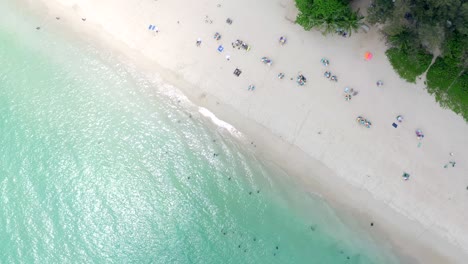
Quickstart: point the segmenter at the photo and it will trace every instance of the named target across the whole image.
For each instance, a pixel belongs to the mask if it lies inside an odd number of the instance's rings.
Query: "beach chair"
[[[242,72],[242,71],[237,68],[236,68],[233,74],[237,76],[238,78]]]

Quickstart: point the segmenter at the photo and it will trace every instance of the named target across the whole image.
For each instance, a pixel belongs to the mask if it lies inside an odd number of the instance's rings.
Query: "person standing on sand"
[[[196,46],[199,47],[200,46],[202,41],[201,38],[198,38],[196,42]]]

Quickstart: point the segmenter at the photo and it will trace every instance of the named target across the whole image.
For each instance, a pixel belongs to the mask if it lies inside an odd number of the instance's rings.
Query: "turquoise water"
[[[349,228],[326,203],[304,193],[279,171],[263,164],[246,147],[224,130],[216,127],[197,113],[197,109],[157,91],[166,84],[148,80],[130,68],[117,62],[110,52],[100,51],[91,45],[72,39],[51,21],[39,30],[34,29],[42,21],[15,6],[14,1],[1,1],[0,7],[0,263],[397,263],[396,258],[373,242],[369,235]]]

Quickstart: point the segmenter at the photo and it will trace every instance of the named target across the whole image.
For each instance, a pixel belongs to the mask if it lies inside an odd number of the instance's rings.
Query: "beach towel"
[[[397,128],[399,126],[395,123],[394,123],[391,125],[395,128]]]
[[[225,48],[221,45],[216,49],[220,52],[222,52],[224,49]]]

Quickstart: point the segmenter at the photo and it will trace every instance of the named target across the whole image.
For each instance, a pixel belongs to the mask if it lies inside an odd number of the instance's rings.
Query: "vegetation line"
[[[466,70],[468,66],[468,1],[452,0],[374,0],[368,9],[367,22],[372,25],[379,24],[383,27],[381,31],[390,46],[386,54],[395,71],[406,81],[415,83],[422,74],[426,74],[426,84],[429,93],[433,94],[440,105],[451,109],[468,121],[468,74]],[[350,7],[350,0],[295,0],[299,11],[296,22],[306,30],[317,29],[324,34],[338,34],[348,37],[361,27],[363,19],[358,10],[354,12]]]

